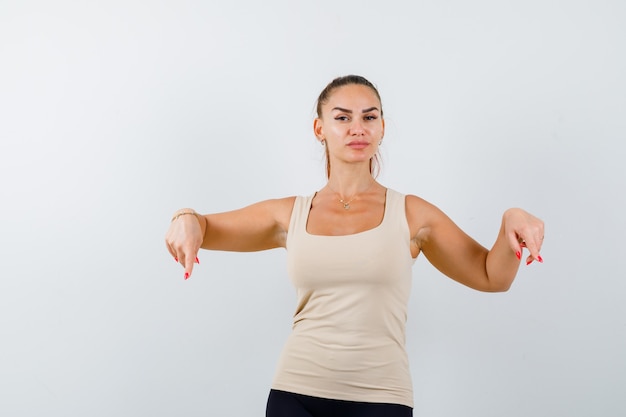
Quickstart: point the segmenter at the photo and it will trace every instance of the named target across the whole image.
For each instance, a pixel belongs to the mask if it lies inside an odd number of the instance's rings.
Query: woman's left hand
[[[540,253],[544,238],[544,225],[543,221],[522,209],[518,208],[507,209],[503,216],[503,227],[511,248],[520,260],[523,252],[523,247],[527,248],[530,253],[526,260],[527,265],[534,261],[543,262]]]

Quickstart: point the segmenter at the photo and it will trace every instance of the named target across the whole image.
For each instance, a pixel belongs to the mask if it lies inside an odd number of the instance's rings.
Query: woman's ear
[[[323,130],[323,123],[321,119],[317,117],[314,121],[313,126],[315,136],[321,141],[321,140],[325,140],[325,136]]]

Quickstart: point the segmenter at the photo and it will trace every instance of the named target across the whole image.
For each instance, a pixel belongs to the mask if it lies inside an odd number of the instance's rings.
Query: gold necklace
[[[339,200],[341,204],[342,202],[344,210],[349,210],[350,208],[350,203],[356,198],[356,194],[354,197],[347,202],[340,198]]]
[[[339,198],[339,202],[344,206],[342,207],[346,210],[350,210],[350,203],[356,199],[359,195],[364,193],[368,191],[373,185],[375,181],[373,179],[371,183],[364,191],[360,193],[355,194],[350,200],[346,202],[343,198]],[[340,195],[339,194],[329,186],[327,187],[336,194]]]

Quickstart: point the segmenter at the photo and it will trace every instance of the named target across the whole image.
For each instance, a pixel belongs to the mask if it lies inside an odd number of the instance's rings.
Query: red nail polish
[[[521,252],[519,251],[518,250],[515,254],[518,260],[521,260]]]
[[[200,263],[198,257],[196,257],[195,260],[198,265]]]
[[[184,277],[185,281],[186,280],[189,278],[189,273],[187,272],[185,272]]]
[[[178,262],[178,258],[176,257],[174,258],[176,262]]]
[[[527,261],[526,264],[527,265],[531,264],[533,261],[533,259],[531,259]]]
[[[539,256],[538,254],[537,259],[540,263],[543,263],[543,260],[540,254]]]

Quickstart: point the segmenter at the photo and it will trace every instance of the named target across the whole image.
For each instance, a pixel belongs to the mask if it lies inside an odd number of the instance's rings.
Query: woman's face
[[[322,105],[322,117],[315,120],[314,125],[314,130],[318,140],[325,140],[331,160],[337,159],[348,163],[368,162],[376,154],[379,144],[384,134],[384,121],[381,114],[381,104],[375,92],[367,86],[352,84],[337,88],[332,92],[326,103]]]

